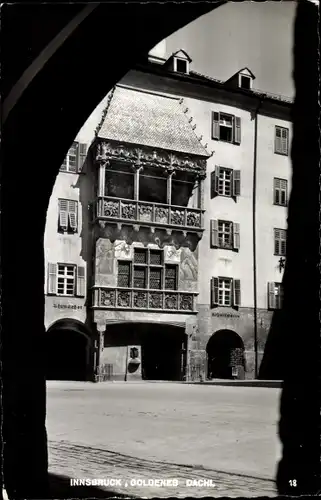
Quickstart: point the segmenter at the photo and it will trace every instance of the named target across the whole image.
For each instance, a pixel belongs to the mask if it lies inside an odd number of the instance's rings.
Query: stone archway
[[[212,335],[207,344],[206,350],[207,354],[207,377],[210,379],[216,378],[221,379],[225,379],[244,378],[245,369],[244,345],[240,336],[235,331],[223,329],[218,331]]]
[[[89,368],[90,336],[85,326],[80,321],[71,319],[63,319],[57,321],[49,327],[45,335],[45,374],[47,380],[88,380]]]

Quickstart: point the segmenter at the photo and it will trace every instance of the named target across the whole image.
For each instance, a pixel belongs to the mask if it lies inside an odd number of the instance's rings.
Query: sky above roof
[[[225,81],[242,68],[247,66],[256,76],[254,87],[261,90],[290,97],[294,97],[294,87],[292,79],[292,52],[295,15],[297,2],[291,1],[243,2],[230,2],[199,18],[175,33],[166,39],[166,58],[179,49],[184,49],[192,59],[191,69],[206,75]]]

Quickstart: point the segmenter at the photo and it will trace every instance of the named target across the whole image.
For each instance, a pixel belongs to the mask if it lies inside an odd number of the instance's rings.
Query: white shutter
[[[218,247],[218,221],[216,220],[211,220],[210,223],[210,243],[212,248]]]
[[[77,266],[77,295],[81,297],[85,297],[86,293],[85,274],[85,267],[83,266]]]
[[[220,136],[220,125],[219,120],[220,120],[218,112],[212,112],[212,139],[214,139],[219,140]]]
[[[235,279],[234,281],[233,279],[233,305],[236,306],[240,306],[241,304],[241,288],[240,281],[239,279]]]
[[[60,199],[59,202],[59,225],[60,229],[65,230],[65,232],[68,228],[68,202],[69,201]]]
[[[268,309],[275,309],[276,307],[275,287],[275,282],[269,282],[268,285]]]
[[[78,166],[77,171],[80,172],[81,172],[86,159],[87,151],[87,144],[81,143],[79,143],[78,148]]]
[[[48,263],[47,285],[47,293],[50,294],[56,294],[57,292],[57,264],[55,263]]]
[[[240,224],[238,223],[233,223],[233,247],[236,251],[237,250],[240,248]]]
[[[241,142],[241,118],[239,117],[234,117],[234,143],[236,144],[240,144]]]
[[[281,135],[281,128],[277,126],[275,128],[275,152],[280,153],[282,152]]]
[[[233,170],[233,197],[240,196],[241,192],[241,174],[240,170]]]
[[[69,200],[68,207],[68,215],[70,228],[75,232],[77,231],[77,215],[78,209],[77,211],[78,205],[77,201]]]
[[[218,305],[219,303],[219,281],[217,277],[212,277],[211,280],[211,306]]]

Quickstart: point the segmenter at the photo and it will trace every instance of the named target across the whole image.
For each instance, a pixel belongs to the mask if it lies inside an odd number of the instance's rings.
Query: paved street
[[[122,484],[110,489],[115,492],[147,497],[158,496],[276,496],[274,478],[277,461],[280,456],[280,447],[277,437],[277,424],[280,390],[272,388],[206,386],[169,383],[113,383],[97,384],[69,382],[48,382],[47,425],[49,444],[50,472],[74,478],[109,479],[121,479]],[[131,479],[178,479],[178,486],[159,487],[152,484],[146,486],[129,484]],[[186,486],[186,480],[211,479],[216,486]]]

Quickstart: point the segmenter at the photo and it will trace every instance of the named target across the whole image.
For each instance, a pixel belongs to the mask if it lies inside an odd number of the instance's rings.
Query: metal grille
[[[135,267],[134,270],[134,287],[137,288],[144,288],[146,287],[146,283],[145,274],[146,276],[145,270],[144,268]]]
[[[161,257],[161,252],[157,251],[151,251],[150,254],[150,264],[153,265],[160,265],[162,264]]]
[[[130,263],[124,262],[119,262],[118,265],[118,286],[123,287],[127,287],[127,289],[130,285]]]
[[[161,270],[159,269],[151,269],[150,272],[150,288],[153,289],[161,289]]]
[[[134,255],[134,262],[137,263],[142,264],[146,264],[147,262],[147,254],[146,250],[142,249],[136,249]]]
[[[165,289],[168,290],[176,290],[177,286],[177,273],[176,266],[166,266],[165,269]]]

